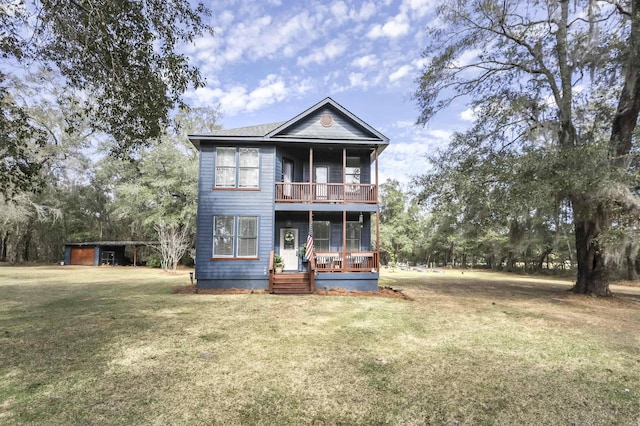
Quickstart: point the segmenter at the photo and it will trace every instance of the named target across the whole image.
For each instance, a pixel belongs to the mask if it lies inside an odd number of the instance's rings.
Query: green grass
[[[171,288],[190,283],[186,271],[176,276],[142,268],[46,267],[0,267],[0,424],[307,424],[639,424],[640,412],[640,288],[612,287],[618,297],[604,300],[567,294],[568,282],[489,273],[449,271],[445,273],[383,272],[383,284],[401,287],[414,301],[373,297],[239,295],[174,295]]]

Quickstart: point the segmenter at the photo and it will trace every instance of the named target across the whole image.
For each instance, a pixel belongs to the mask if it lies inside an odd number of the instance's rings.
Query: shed
[[[110,265],[112,266],[125,265],[126,261],[125,254],[125,248],[130,245],[133,250],[133,264],[137,264],[137,247],[142,246],[157,245],[157,242],[134,241],[100,241],[96,242],[85,242],[69,243],[65,244],[65,254],[64,265],[82,265],[91,266]]]

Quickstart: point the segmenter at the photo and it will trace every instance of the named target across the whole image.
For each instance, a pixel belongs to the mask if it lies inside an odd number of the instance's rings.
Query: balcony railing
[[[319,272],[377,272],[379,268],[379,259],[378,252],[368,252],[315,252],[315,269]]]
[[[355,184],[333,183],[323,183],[277,182],[275,200],[281,203],[358,203],[377,204],[377,186],[374,184]]]

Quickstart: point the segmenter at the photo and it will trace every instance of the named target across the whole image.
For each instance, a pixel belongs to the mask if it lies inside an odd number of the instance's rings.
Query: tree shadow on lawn
[[[461,271],[454,270],[443,273],[406,273],[398,276],[388,275],[384,276],[384,283],[405,289],[410,296],[424,297],[424,294],[417,294],[413,290],[421,292],[435,293],[442,296],[453,296],[467,299],[486,300],[495,302],[502,301],[542,301],[565,304],[574,302],[581,304],[586,303],[628,305],[635,305],[640,302],[640,290],[632,287],[613,286],[612,290],[615,296],[609,298],[595,298],[588,296],[574,294],[569,291],[573,284],[569,281],[551,280],[533,277],[525,277],[513,274],[507,274],[475,272],[467,273]]]

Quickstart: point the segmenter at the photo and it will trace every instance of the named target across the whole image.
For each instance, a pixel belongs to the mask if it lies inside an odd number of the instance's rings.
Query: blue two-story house
[[[268,289],[273,293],[309,293],[316,289],[343,288],[353,290],[377,291],[379,275],[378,164],[378,157],[390,142],[386,137],[330,98],[326,98],[288,121],[189,135],[190,140],[200,152],[200,162],[195,273],[198,288],[229,288]],[[305,258],[307,237],[311,232],[313,239],[313,254]],[[284,262],[284,272],[276,273],[275,261],[280,256]]]

